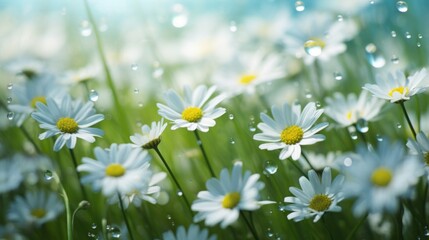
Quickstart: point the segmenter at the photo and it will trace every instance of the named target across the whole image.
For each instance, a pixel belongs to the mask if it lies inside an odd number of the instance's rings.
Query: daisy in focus
[[[361,118],[367,122],[372,120],[377,117],[384,103],[377,98],[368,96],[368,92],[363,90],[357,99],[355,94],[351,93],[345,97],[341,93],[335,92],[332,98],[330,97],[326,98],[327,107],[325,113],[343,127],[345,127],[356,124]]]
[[[58,135],[53,148],[54,151],[58,151],[65,145],[70,149],[74,149],[78,137],[89,142],[94,142],[96,137],[100,137],[105,133],[100,129],[90,127],[104,119],[104,115],[95,113],[94,104],[91,102],[83,103],[80,101],[73,101],[70,96],[66,95],[58,102],[51,98],[46,98],[46,104],[39,102],[36,103],[36,111],[31,114],[34,119],[40,123],[40,128],[48,130],[47,131],[39,135],[39,139],[41,140]]]
[[[346,178],[344,189],[345,195],[349,197],[357,197],[353,210],[355,215],[362,215],[366,212],[373,213],[381,213],[386,211],[392,213],[396,212],[400,203],[399,198],[410,198],[413,187],[418,181],[418,178],[424,173],[423,170],[424,165],[415,156],[407,155],[403,146],[401,143],[390,144],[388,140],[383,140],[375,151],[362,146],[358,147],[358,154],[352,155],[350,157],[352,161],[348,166],[343,167],[343,172]]]
[[[200,85],[193,91],[187,86],[184,87],[184,98],[180,97],[175,91],[171,90],[167,91],[164,96],[167,105],[158,103],[157,105],[159,109],[158,112],[161,116],[173,122],[172,130],[175,130],[179,128],[187,128],[188,131],[194,131],[198,129],[203,132],[208,132],[209,128],[215,126],[215,119],[223,115],[227,111],[223,108],[216,108],[217,105],[225,98],[224,95],[219,95],[209,100],[215,91],[216,90],[215,86],[208,88],[204,85]]]
[[[288,215],[287,218],[292,219],[297,222],[307,218],[311,218],[314,217],[314,222],[318,222],[325,212],[338,212],[342,210],[337,204],[343,200],[342,188],[344,180],[344,177],[340,175],[335,178],[332,183],[331,169],[327,167],[323,171],[320,182],[318,175],[313,169],[308,172],[308,178],[301,176],[299,180],[302,190],[294,187],[289,188],[290,192],[296,197],[285,197],[284,202],[292,204],[285,206],[287,210],[294,211]]]
[[[249,171],[245,171],[244,175],[242,175],[242,162],[238,162],[234,164],[231,174],[231,176],[226,168],[222,169],[219,179],[213,178],[209,179],[206,183],[207,191],[202,191],[198,193],[198,199],[193,202],[191,210],[199,212],[194,216],[194,221],[197,222],[204,220],[207,226],[213,226],[219,223],[222,228],[225,228],[236,221],[238,218],[241,210],[252,211],[259,209],[261,205],[275,203],[270,201],[258,201],[259,197],[259,191],[265,187],[263,183],[258,181],[260,174],[253,174]]]
[[[261,51],[255,53],[242,55],[231,64],[227,64],[234,67],[221,73],[215,74],[214,78],[217,85],[225,91],[228,95],[229,98],[239,94],[246,93],[254,93],[256,85],[275,80],[280,79],[286,76],[284,62],[280,56],[273,53],[267,54]]]
[[[152,122],[150,127],[147,125],[143,125],[141,128],[142,134],[137,133],[130,137],[131,142],[133,142],[134,147],[140,147],[146,149],[152,149],[157,147],[161,141],[161,135],[165,129],[168,123],[164,123],[164,119],[162,117],[161,121],[157,122]]]
[[[260,116],[263,122],[258,124],[257,127],[263,132],[254,135],[253,139],[260,141],[269,142],[260,145],[259,149],[265,149],[270,151],[278,149],[283,149],[280,153],[279,158],[283,160],[291,156],[293,160],[298,160],[301,155],[301,145],[310,145],[325,140],[325,136],[317,133],[328,126],[328,123],[324,122],[313,126],[317,120],[322,114],[324,110],[322,109],[316,109],[316,104],[313,102],[309,102],[301,112],[301,105],[297,104],[290,106],[286,103],[281,108],[274,106],[272,108],[273,119],[263,112]]]
[[[382,99],[387,100],[393,103],[409,100],[412,96],[422,92],[426,90],[429,86],[427,79],[427,70],[424,68],[408,77],[406,77],[404,73],[400,71],[394,73],[390,73],[387,77],[388,78],[377,76],[376,80],[376,84],[366,84],[363,88],[367,90],[372,93],[376,97]]]
[[[21,226],[36,226],[38,227],[45,223],[54,219],[63,212],[64,208],[63,204],[60,200],[57,193],[53,192],[47,192],[39,190],[41,191],[26,192],[25,197],[18,196],[12,204],[9,209],[7,216],[8,221],[16,223]]]
[[[143,150],[140,148],[135,148],[130,144],[112,144],[110,148],[104,149],[97,147],[94,149],[94,153],[96,160],[85,157],[82,160],[83,164],[79,165],[76,169],[80,172],[89,172],[80,180],[85,184],[91,184],[94,190],[97,191],[102,190],[103,195],[110,197],[116,194],[131,196],[140,196],[142,189],[146,194],[151,186],[149,183],[151,179],[150,162],[151,158],[147,151]]]
[[[191,224],[187,231],[183,226],[179,226],[176,231],[176,234],[171,231],[170,231],[163,233],[163,240],[216,240],[218,236],[214,235],[210,236],[207,229],[200,229],[198,225]]]

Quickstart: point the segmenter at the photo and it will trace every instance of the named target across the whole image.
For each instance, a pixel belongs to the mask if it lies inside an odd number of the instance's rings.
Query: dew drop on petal
[[[7,86],[8,91],[9,90],[12,90],[13,88],[13,83],[9,83]]]
[[[45,180],[49,181],[52,180],[53,176],[53,174],[50,170],[46,170],[44,173],[44,176]]]
[[[8,112],[7,115],[7,119],[9,120],[13,120],[14,118],[14,114],[15,116],[14,112]]]
[[[358,132],[364,133],[368,132],[369,128],[368,126],[368,122],[364,119],[360,118],[357,122],[356,124],[356,128]]]
[[[272,175],[276,173],[278,169],[278,165],[273,161],[271,161],[267,160],[266,162],[265,160],[264,167],[264,171],[267,172],[267,173]]]
[[[343,79],[343,76],[341,72],[334,72],[333,75],[335,80],[340,81]]]
[[[391,60],[392,63],[397,64],[399,63],[399,57],[395,56],[397,55],[392,55]]]
[[[99,98],[98,92],[96,90],[92,89],[93,90],[90,90],[89,96],[89,100],[93,102],[96,102]]]
[[[403,13],[408,11],[408,4],[404,1],[397,1],[396,6],[396,7],[398,11]]]
[[[304,43],[304,49],[307,54],[311,56],[316,57],[320,55],[321,55],[323,46],[318,42],[320,41],[310,40],[309,40]]]
[[[301,12],[305,10],[305,5],[303,1],[298,0],[298,1],[295,2],[295,7],[296,11]]]

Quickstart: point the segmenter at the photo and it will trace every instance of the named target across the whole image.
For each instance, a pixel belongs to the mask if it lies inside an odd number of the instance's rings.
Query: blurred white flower
[[[152,122],[150,127],[147,125],[143,125],[141,128],[142,134],[137,133],[129,137],[131,141],[135,147],[141,147],[145,149],[149,149],[156,148],[161,141],[161,135],[165,129],[168,123],[164,123],[164,119],[162,117],[161,121],[157,122]]]
[[[419,157],[425,164],[425,168],[427,173],[429,173],[429,138],[426,136],[424,132],[420,131],[417,135],[415,140],[409,139],[406,144],[412,154],[416,154],[420,156]],[[428,175],[428,180],[429,178],[429,174]]]
[[[314,152],[306,152],[306,156],[308,157],[308,160],[313,168],[317,171],[321,171],[322,170],[326,167],[337,169],[338,167],[336,163],[336,161],[339,157],[339,153],[333,152],[329,152],[326,154],[318,154]],[[300,164],[302,165],[304,169],[311,170],[311,168],[305,159],[301,156],[299,160]]]
[[[191,224],[188,229],[187,231],[184,227],[185,226],[179,226],[176,231],[176,234],[171,231],[170,231],[163,233],[163,240],[216,240],[218,236],[214,235],[210,236],[207,229],[200,229],[198,225]]]
[[[18,188],[23,179],[23,175],[21,169],[22,166],[20,162],[14,161],[12,160],[14,159],[4,159],[0,160],[0,193],[5,193],[14,189]]]

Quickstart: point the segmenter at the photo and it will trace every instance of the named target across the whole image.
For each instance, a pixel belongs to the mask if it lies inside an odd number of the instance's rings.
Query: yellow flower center
[[[239,80],[240,83],[245,85],[249,84],[255,80],[256,79],[256,75],[250,74],[245,74],[244,76],[243,74]]]
[[[31,211],[31,215],[36,218],[40,218],[39,219],[44,217],[46,215],[46,211],[44,209],[40,208],[36,208]]]
[[[78,125],[76,121],[72,118],[67,117],[63,117],[58,120],[56,125],[59,130],[64,133],[76,133],[78,129]]]
[[[310,208],[319,212],[321,212],[327,210],[330,206],[332,202],[332,200],[327,196],[323,194],[316,194],[318,195],[314,195],[310,202],[309,207]]]
[[[197,107],[187,107],[182,113],[182,119],[183,119],[189,122],[197,122],[203,117],[203,113],[201,109]]]
[[[296,125],[293,125],[286,128],[281,132],[280,139],[285,143],[289,145],[292,145],[298,143],[302,140],[304,133],[301,127],[300,127]]]
[[[389,92],[388,94],[391,98],[395,92],[397,92],[401,94],[402,96],[404,93],[407,94],[409,93],[409,89],[407,87],[399,86],[401,87],[392,88]]]
[[[352,116],[352,111],[349,111],[346,115],[347,120],[351,120]]]
[[[124,175],[126,171],[126,170],[121,164],[115,163],[111,163],[105,170],[105,172],[107,176],[116,177],[120,177]]]
[[[380,167],[373,171],[373,172],[371,176],[371,182],[375,185],[379,187],[383,187],[387,186],[390,182],[392,178],[392,173],[390,169],[384,167]]]
[[[237,192],[232,192],[227,194],[226,194],[222,202],[222,207],[225,208],[229,208],[231,209],[237,206],[240,201],[240,194]]]
[[[39,102],[40,102],[46,105],[46,98],[43,96],[37,96],[35,97],[31,100],[30,105],[32,108],[36,108],[36,103]]]

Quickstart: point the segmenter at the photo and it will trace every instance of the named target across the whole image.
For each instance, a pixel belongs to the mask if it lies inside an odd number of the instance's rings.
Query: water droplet
[[[405,36],[408,40],[409,39],[413,36],[409,33],[411,32],[405,32]]]
[[[7,104],[10,104],[12,101],[12,97],[7,97]]]
[[[234,139],[232,138],[229,139],[230,144],[235,144],[236,143]]]
[[[110,231],[111,227],[110,225],[106,225],[106,230],[109,231]]]
[[[404,13],[402,12],[407,12],[408,10],[408,6],[406,2],[404,1],[398,1],[397,0],[396,7],[398,11]]]
[[[305,97],[308,99],[310,99],[312,96],[311,92],[308,90],[305,92]]]
[[[391,60],[392,63],[397,64],[399,63],[399,59],[396,55],[392,55]]]
[[[95,236],[95,234],[91,232],[88,232],[88,237],[90,238],[94,238]]]
[[[366,56],[368,61],[372,66],[376,68],[380,68],[384,66],[386,62],[385,58],[381,55],[377,49],[376,45],[372,43],[366,45],[365,49],[366,53]]]
[[[249,131],[254,132],[256,131],[255,123],[253,115],[250,119],[249,124],[248,122]]]
[[[53,176],[53,174],[50,170],[46,170],[44,173],[44,176],[45,180],[49,181],[52,180]]]
[[[81,22],[81,28],[80,32],[82,36],[87,37],[91,35],[92,34],[92,30],[90,22],[86,20],[85,20]]]
[[[358,138],[357,133],[355,132],[351,132],[350,135],[352,140],[357,140]]]
[[[368,126],[368,122],[364,119],[361,118],[357,121],[356,126],[356,130],[362,133],[364,133],[368,132],[369,128]]]
[[[229,28],[231,32],[235,32],[239,29],[238,28],[235,21],[231,21],[229,27]]]
[[[15,116],[14,112],[8,112],[7,115],[7,119],[9,120],[13,120],[14,118],[14,114]]]
[[[397,34],[396,31],[391,31],[391,36],[394,38],[396,38]]]
[[[419,33],[418,36],[419,39],[422,39],[423,37],[423,35]]]
[[[281,205],[280,204],[279,209],[281,212],[285,212],[288,211],[287,206],[288,205]]]
[[[345,158],[343,162],[346,167],[350,167],[352,164],[352,159],[348,157],[346,158]]]
[[[13,83],[9,83],[7,86],[8,91],[9,90],[12,90],[13,86]]]
[[[376,2],[373,0],[371,0],[369,3],[372,5]]]
[[[142,102],[138,102],[138,107],[141,107],[139,108],[143,107],[143,103]]]
[[[323,46],[325,44],[321,41],[323,40],[309,40],[304,43],[304,49],[307,54],[311,56],[317,57],[317,56],[321,55]]]
[[[137,88],[134,89],[134,94],[138,94],[139,93],[139,89]]]
[[[321,107],[321,103],[318,101],[316,101],[316,107],[319,108]]]
[[[267,231],[267,237],[271,238],[272,236],[273,238],[274,234],[271,229],[272,228],[268,228]]]
[[[278,169],[278,165],[275,162],[267,160],[266,162],[265,160],[264,167],[264,171],[267,172],[267,173],[272,175],[276,173]]]
[[[164,69],[160,67],[158,67],[154,69],[152,73],[152,75],[155,79],[159,79],[164,73]]]
[[[183,192],[179,189],[178,191],[177,189],[177,194],[179,197],[183,196]]]
[[[168,214],[167,217],[168,220],[171,220],[172,219],[171,215]]]
[[[301,12],[305,10],[305,5],[303,1],[299,1],[299,0],[295,2],[295,7],[296,11]]]
[[[337,21],[342,22],[344,19],[345,18],[341,15],[337,15]]]
[[[343,79],[343,76],[341,72],[334,72],[333,75],[335,80],[339,81]]]
[[[137,71],[139,67],[138,64],[134,63],[132,65],[131,63],[131,68],[133,71]]]
[[[383,137],[381,135],[377,134],[376,137],[376,138],[378,142],[382,142],[383,141]]]
[[[402,128],[402,125],[399,123],[397,123],[396,126],[399,130],[400,129]]]
[[[97,228],[97,224],[96,223],[92,223],[91,226],[92,229],[96,229]]]
[[[118,238],[116,239],[120,238],[121,234],[121,232],[119,228],[120,227],[115,226],[111,226],[113,227],[110,227],[110,233],[112,238]]]
[[[188,14],[186,10],[183,5],[179,4],[175,4],[173,7],[173,16],[171,20],[172,25],[176,28],[182,28],[186,26],[188,22]]]
[[[235,119],[234,118],[234,115],[233,114],[229,114],[228,118],[231,120]]]
[[[419,42],[417,42],[417,47],[421,47],[421,43]]]
[[[99,98],[98,92],[96,90],[92,89],[93,90],[90,90],[89,96],[89,100],[93,102],[96,102]]]

